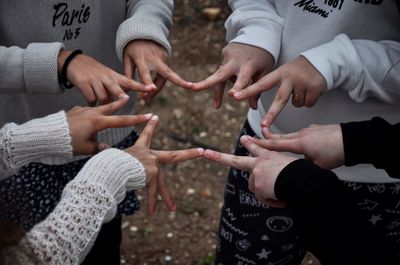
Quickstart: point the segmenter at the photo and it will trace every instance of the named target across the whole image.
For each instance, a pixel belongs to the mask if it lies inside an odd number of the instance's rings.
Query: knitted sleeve
[[[60,84],[58,78],[57,65],[58,55],[64,44],[56,42],[58,43],[32,43],[28,45],[26,49],[14,46],[12,47],[8,47],[0,46],[0,93],[12,94],[17,93],[30,93],[35,94],[40,93],[51,94],[55,94],[63,92],[63,89]]]
[[[19,246],[8,251],[7,256],[10,260],[17,258],[22,261],[17,264],[27,264],[34,259],[40,264],[51,264],[76,265],[82,262],[92,247],[102,225],[112,219],[116,214],[118,202],[123,199],[127,189],[137,189],[144,186],[146,176],[142,164],[136,159],[123,151],[111,149],[99,154],[89,160],[74,180],[67,185],[63,192],[62,199],[51,214],[42,222],[33,227],[31,231],[24,237]]]
[[[0,129],[0,180],[16,173],[22,166],[47,156],[60,156],[70,158],[72,157],[72,149],[70,133],[65,112],[62,111],[43,118],[35,119],[23,124],[19,125],[12,123],[7,124]]]
[[[128,19],[121,24],[117,32],[116,43],[116,49],[118,57],[122,60],[123,58],[123,52],[126,45],[132,40],[139,39],[151,40],[163,46],[167,50],[170,55],[171,51],[171,47],[168,39],[169,31],[172,25],[173,0],[129,0],[127,3],[127,11]]]

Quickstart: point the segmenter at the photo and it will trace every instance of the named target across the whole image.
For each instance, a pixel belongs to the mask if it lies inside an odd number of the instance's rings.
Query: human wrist
[[[62,69],[66,59],[66,58],[73,52],[68,50],[62,49],[59,54],[58,56],[57,65],[57,71],[59,76],[61,76]]]

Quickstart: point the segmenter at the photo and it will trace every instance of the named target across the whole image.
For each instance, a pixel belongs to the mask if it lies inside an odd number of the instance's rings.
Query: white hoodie
[[[295,108],[289,103],[280,114],[271,129],[284,133],[296,131],[312,124],[326,124],[369,119],[374,116],[380,116],[391,122],[398,122],[400,117],[400,11],[396,0],[356,0],[352,1],[336,0],[229,0],[233,12],[225,24],[228,41],[252,45],[264,49],[273,55],[277,67],[301,55],[305,56],[324,77],[327,83],[328,92],[321,96],[313,108]],[[337,172],[341,179],[364,182],[382,182],[393,181],[383,171],[379,171],[369,166],[358,166],[351,168],[341,168]],[[261,137],[260,122],[275,95],[276,90],[262,93],[257,111],[249,110],[248,119],[254,131]]]

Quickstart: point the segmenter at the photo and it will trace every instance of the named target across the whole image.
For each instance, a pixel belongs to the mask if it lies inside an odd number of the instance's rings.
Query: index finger
[[[218,84],[218,83],[222,83],[229,79],[233,74],[233,68],[228,64],[223,66],[219,69],[212,75],[206,79],[197,83],[192,84],[192,89],[195,90],[202,90],[210,88]]]
[[[140,134],[138,139],[135,144],[136,145],[140,145],[148,147],[150,146],[152,138],[157,127],[159,121],[159,117],[156,115],[154,115],[149,121],[143,130]]]
[[[176,163],[196,158],[204,155],[204,149],[202,148],[194,148],[192,149],[183,150],[169,151],[153,151],[153,154],[157,156],[158,160],[162,163]]]
[[[167,65],[165,63],[161,63],[158,68],[158,70],[159,74],[168,80],[177,85],[184,88],[190,89],[193,87],[193,83],[187,81],[182,78],[176,73]]]
[[[234,93],[233,95],[236,100],[243,100],[253,96],[257,96],[261,94],[262,92],[270,90],[274,87],[279,83],[281,78],[279,74],[275,71],[264,77],[253,84],[241,90]]]
[[[262,128],[263,127],[269,127],[273,122],[282,110],[287,103],[293,90],[293,86],[291,82],[287,80],[283,80],[270,107],[266,113],[261,123]]]
[[[95,108],[96,109],[98,113],[105,115],[111,115],[122,109],[122,107],[126,105],[129,99],[129,96],[127,95],[123,95],[125,96],[122,96],[117,100],[108,104],[100,106]]]
[[[248,171],[252,171],[255,166],[256,162],[256,158],[252,157],[244,156],[237,156],[223,153],[211,150],[206,150],[204,153],[204,157],[211,160],[219,163],[223,165],[232,167],[238,169]]]

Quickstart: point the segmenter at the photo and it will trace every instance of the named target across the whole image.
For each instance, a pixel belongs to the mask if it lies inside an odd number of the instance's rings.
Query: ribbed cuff
[[[13,124],[9,126],[6,135],[11,162],[16,168],[37,160],[47,156],[60,156],[70,158],[72,157],[72,149],[70,133],[65,112],[61,111],[43,118],[35,119],[21,125],[17,125]]]
[[[140,39],[149,40],[156,42],[162,46],[166,49],[169,55],[171,55],[172,49],[167,37],[169,35],[169,31],[167,27],[160,21],[154,20],[155,19],[143,18],[131,17],[122,23],[118,29],[117,33],[116,44],[116,51],[118,56],[121,61],[123,60],[123,54],[125,46],[131,41]]]
[[[339,86],[346,90],[353,88],[358,80],[359,76],[357,71],[361,71],[361,69],[354,69],[353,65],[356,60],[355,56],[357,53],[351,43],[351,41],[345,34],[340,34],[330,42],[306,51],[300,54],[306,58],[321,74],[324,77],[327,84],[327,90],[330,90]]]
[[[64,90],[59,83],[57,67],[58,56],[60,51],[64,47],[62,43],[54,42],[56,43],[33,43],[28,46],[25,52],[24,61],[24,77],[28,93],[48,93],[55,94],[60,93]]]
[[[82,181],[104,186],[115,198],[117,202],[122,201],[125,196],[126,190],[135,190],[144,187],[146,183],[146,176],[145,169],[139,160],[125,152],[117,149],[111,148],[97,154],[88,161],[75,179],[77,181]]]

